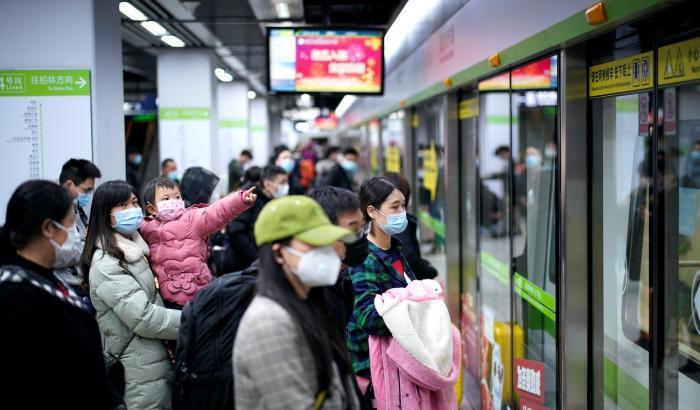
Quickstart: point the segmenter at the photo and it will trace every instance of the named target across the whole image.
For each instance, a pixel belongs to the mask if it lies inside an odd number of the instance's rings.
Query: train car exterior
[[[402,171],[412,182],[410,210],[419,219],[422,249],[446,286],[450,312],[462,335],[464,406],[483,409],[691,409],[700,403],[700,242],[700,117],[700,10],[694,2],[647,0],[618,0],[592,4],[586,1],[505,0],[500,2],[467,1],[438,29],[389,73],[383,98],[359,98],[342,119],[342,136],[360,147],[363,175]]]

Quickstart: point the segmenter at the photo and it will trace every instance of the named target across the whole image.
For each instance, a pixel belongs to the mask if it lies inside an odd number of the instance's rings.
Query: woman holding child
[[[89,228],[83,255],[83,272],[89,272],[90,295],[97,311],[97,319],[101,332],[104,336],[105,350],[116,356],[123,351],[121,361],[125,368],[126,388],[124,399],[128,409],[161,409],[170,405],[170,391],[165,375],[170,369],[167,353],[161,340],[175,340],[178,334],[181,311],[165,308],[147,259],[149,252],[148,247],[137,231],[144,217],[132,186],[123,181],[109,181],[100,186],[94,194]]]

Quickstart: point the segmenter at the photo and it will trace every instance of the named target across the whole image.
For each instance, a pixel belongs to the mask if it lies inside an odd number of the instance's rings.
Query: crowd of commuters
[[[216,408],[263,409],[365,409],[387,400],[374,401],[372,337],[394,338],[377,308],[375,298],[418,279],[432,279],[438,273],[421,255],[416,235],[416,218],[405,213],[411,190],[406,178],[396,173],[364,180],[356,193],[357,150],[329,146],[319,161],[309,146],[294,151],[279,145],[265,167],[251,166],[252,154],[246,150],[228,166],[229,194],[205,204],[186,202],[175,161],[166,158],[161,164],[161,175],[139,188],[140,153],[128,151],[127,181],[104,181],[96,188],[101,171],[89,161],[71,159],[62,167],[58,183],[34,179],[19,186],[9,200],[0,246],[0,315],[6,331],[0,343],[8,354],[2,361],[0,392],[7,403],[16,401],[26,408],[123,409],[168,409],[174,403],[171,373],[184,345],[195,336],[178,334],[186,316],[196,314],[194,302],[213,281],[245,275],[255,275],[254,293],[244,302],[227,304],[248,307],[240,313],[235,338],[228,341],[230,360],[214,373],[228,375],[230,395]],[[229,270],[210,269],[213,238],[219,235],[233,262]],[[454,400],[446,400],[423,408],[450,408]],[[208,321],[224,320],[225,315],[210,311]],[[453,397],[454,391],[442,387],[440,397]],[[208,343],[219,344],[214,333]],[[223,277],[213,279],[212,270]]]

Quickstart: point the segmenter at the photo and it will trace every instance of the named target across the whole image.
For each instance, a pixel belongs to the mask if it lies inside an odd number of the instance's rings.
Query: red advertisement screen
[[[383,32],[374,30],[312,30],[272,29],[268,32],[270,45],[269,57],[270,87],[272,92],[319,92],[361,94],[381,94],[383,83]]]

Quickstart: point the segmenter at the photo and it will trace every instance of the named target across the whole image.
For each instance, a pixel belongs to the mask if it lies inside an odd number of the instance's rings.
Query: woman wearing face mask
[[[403,254],[400,241],[393,237],[406,230],[407,222],[404,196],[389,179],[382,177],[374,177],[363,182],[359,194],[360,203],[366,219],[372,223],[368,237],[369,253],[363,264],[350,269],[355,295],[355,303],[353,313],[348,326],[347,344],[354,371],[358,377],[361,388],[365,389],[371,377],[370,373],[368,335],[388,336],[392,335],[374,307],[374,298],[392,288],[406,287],[408,281],[417,279]]]
[[[304,189],[301,184],[296,161],[291,151],[284,146],[280,146],[276,151],[274,165],[278,166],[285,170],[288,174],[289,194],[294,195],[304,194]]]
[[[170,366],[166,350],[161,340],[176,340],[178,332],[181,311],[163,308],[163,301],[158,293],[157,283],[147,261],[148,247],[137,231],[143,220],[143,214],[132,186],[123,181],[111,181],[99,186],[94,195],[91,216],[83,257],[83,272],[89,272],[89,284],[91,298],[97,311],[97,319],[104,338],[105,350],[120,359],[125,369],[126,390],[124,398],[128,409],[161,409],[170,405],[170,391],[166,378]]]
[[[272,201],[262,210],[255,226],[255,237],[260,249],[259,253],[260,265],[256,295],[241,320],[234,345],[233,357],[236,409],[359,409],[360,405],[350,363],[345,352],[343,340],[332,323],[324,300],[323,287],[335,284],[341,267],[341,261],[334,247],[335,242],[350,235],[352,231],[332,225],[319,205],[309,197],[292,196]]]
[[[53,271],[57,256],[70,249],[79,238],[74,228],[75,218],[72,199],[65,189],[49,181],[33,180],[19,186],[9,200],[0,246],[0,322],[2,326],[0,349],[3,353],[0,363],[0,396],[3,404],[9,408],[28,408],[112,409],[120,405],[121,400],[109,386],[105,373],[98,325],[87,308],[66,283],[59,279]]]

